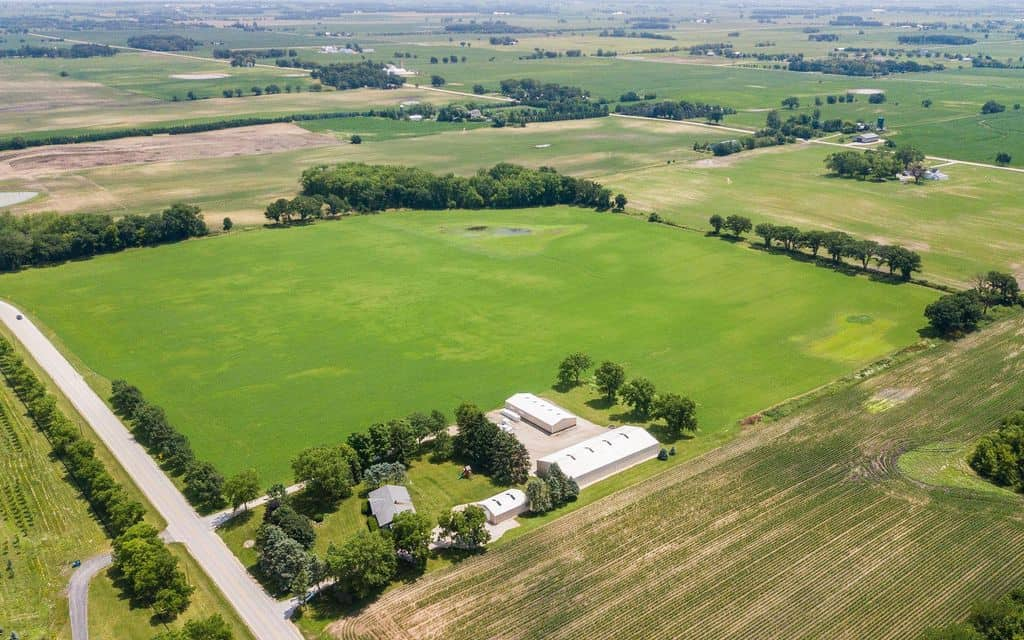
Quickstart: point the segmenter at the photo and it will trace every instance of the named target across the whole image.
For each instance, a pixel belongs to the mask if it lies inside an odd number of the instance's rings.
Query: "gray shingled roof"
[[[415,511],[409,492],[404,486],[390,485],[385,485],[368,493],[370,509],[380,527],[385,527],[390,525],[395,515],[405,511]]]

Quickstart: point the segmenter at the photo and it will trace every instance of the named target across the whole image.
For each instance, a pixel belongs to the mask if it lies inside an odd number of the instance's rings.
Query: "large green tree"
[[[486,515],[483,509],[477,505],[470,505],[459,511],[451,511],[440,516],[438,520],[438,525],[441,530],[441,537],[449,539],[453,545],[461,548],[474,549],[485,545],[490,539],[490,534],[485,527]]]
[[[393,539],[395,548],[414,565],[421,569],[425,567],[429,553],[429,545],[432,541],[434,523],[427,515],[411,511],[405,511],[395,515],[389,529]]]
[[[249,469],[240,472],[228,478],[224,483],[223,492],[233,509],[237,509],[241,506],[245,505],[247,509],[247,503],[257,498],[261,494],[258,472],[254,469]]]
[[[643,377],[639,377],[631,380],[622,387],[620,394],[626,404],[632,408],[634,416],[641,420],[647,420],[651,415],[656,393],[656,389],[653,383],[648,379]]]
[[[654,408],[654,416],[665,421],[668,431],[673,437],[678,438],[685,432],[692,432],[697,430],[696,405],[691,399],[672,393],[668,393],[657,398]]]
[[[353,474],[354,454],[351,448],[345,445],[330,447],[312,447],[301,452],[292,462],[292,466],[296,482],[304,482],[307,494],[318,500],[329,502],[336,501],[350,496],[355,482]]]
[[[581,376],[594,364],[589,355],[581,352],[577,352],[568,355],[563,359],[559,365],[557,377],[558,384],[564,388],[568,388],[578,386],[581,382]]]
[[[595,382],[598,389],[607,400],[612,404],[616,400],[618,393],[625,381],[625,371],[622,365],[608,361],[603,361],[595,371]]]
[[[331,545],[328,550],[325,559],[327,573],[337,581],[338,588],[349,596],[359,599],[363,599],[375,591],[387,586],[396,573],[397,567],[397,558],[392,540],[378,532],[371,532],[364,530],[340,545]]]

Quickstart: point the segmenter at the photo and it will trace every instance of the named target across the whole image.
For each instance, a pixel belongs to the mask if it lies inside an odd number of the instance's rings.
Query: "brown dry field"
[[[129,164],[142,164],[269,153],[340,144],[333,135],[313,133],[289,122],[189,134],[139,137],[89,143],[44,146],[0,153],[0,180],[30,180],[38,177],[105,166]]]
[[[242,116],[342,110],[360,110],[372,107],[394,106],[412,99],[428,102],[448,102],[451,97],[441,93],[411,87],[393,90],[367,89],[253,96],[242,98],[213,98],[199,101],[169,102],[114,89],[101,84],[55,77],[50,74],[26,72],[11,65],[0,65],[0,135],[15,135],[29,131],[89,128],[103,129],[147,125],[155,123]]]
[[[354,615],[334,623],[328,632],[341,639],[439,639],[718,638],[914,638],[925,628],[964,617],[971,602],[1001,594],[1024,581],[1024,519],[1019,496],[989,497],[974,492],[927,486],[902,476],[895,462],[904,450],[935,441],[967,441],[989,430],[1024,398],[1024,322],[1018,315],[952,345],[941,345],[879,374],[820,398],[786,419],[750,427],[730,444],[560,518],[535,532],[386,593]],[[919,392],[881,413],[868,412],[864,403],[887,389],[919,388]]]

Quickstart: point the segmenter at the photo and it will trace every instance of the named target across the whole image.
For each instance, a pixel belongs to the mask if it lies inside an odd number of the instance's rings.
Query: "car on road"
[[[17,314],[16,317],[17,320],[22,320],[23,318],[24,317],[20,314]]]

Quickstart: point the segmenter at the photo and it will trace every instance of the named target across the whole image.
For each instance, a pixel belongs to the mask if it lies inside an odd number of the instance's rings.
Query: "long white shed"
[[[517,393],[506,400],[505,409],[515,413],[524,420],[550,433],[554,433],[576,426],[577,417],[561,407],[545,399],[530,393]]]
[[[552,465],[557,464],[563,473],[572,478],[582,487],[591,484],[658,455],[661,444],[645,430],[639,427],[626,425],[610,429],[605,433],[537,459],[537,475],[544,476]]]
[[[488,523],[497,524],[523,513],[528,507],[526,494],[519,489],[511,488],[476,504],[486,511]]]

